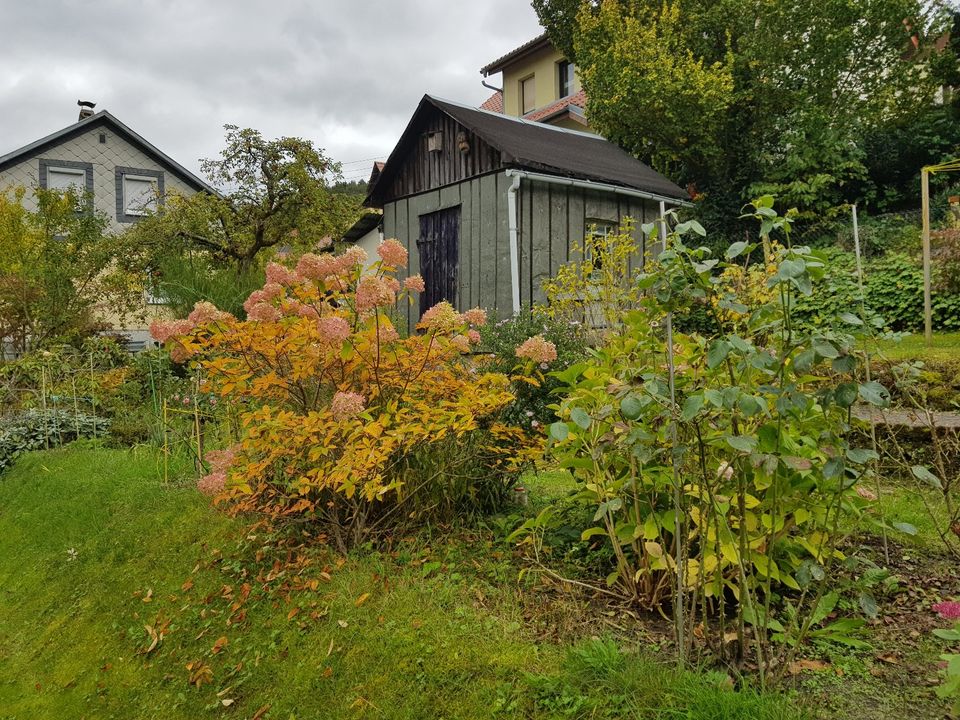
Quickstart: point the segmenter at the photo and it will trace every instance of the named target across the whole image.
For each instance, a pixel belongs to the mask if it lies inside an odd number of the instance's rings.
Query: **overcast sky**
[[[309,138],[343,164],[346,178],[366,177],[373,159],[388,155],[424,92],[478,106],[491,92],[481,85],[478,68],[541,32],[528,0],[153,0],[0,0],[0,16],[6,30],[0,48],[0,156],[77,120],[77,99],[91,99],[187,168],[199,171],[198,158],[216,155],[221,150],[224,123],[256,128],[268,136],[292,135]]]

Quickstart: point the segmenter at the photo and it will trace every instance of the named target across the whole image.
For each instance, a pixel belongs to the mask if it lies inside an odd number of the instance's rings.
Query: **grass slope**
[[[164,487],[157,478],[155,457],[148,453],[75,448],[26,456],[0,482],[0,719],[87,718],[259,718],[617,718],[766,719],[799,717],[784,698],[729,690],[725,676],[676,672],[641,652],[598,638],[567,647],[537,640],[525,619],[515,565],[483,534],[399,543],[392,554],[366,552],[339,562],[318,548],[302,576],[322,579],[315,588],[263,591],[293,579],[270,571],[276,551],[242,524],[211,509],[207,500],[188,486]],[[165,633],[152,650],[148,627]],[[253,589],[244,603],[244,584]]]

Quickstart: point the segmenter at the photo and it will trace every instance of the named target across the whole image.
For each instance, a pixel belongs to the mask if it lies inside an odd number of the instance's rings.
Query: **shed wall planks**
[[[502,173],[483,176],[388,203],[384,205],[384,233],[399,239],[410,252],[409,274],[418,274],[417,240],[420,230],[420,215],[460,206],[459,271],[456,306],[461,311],[477,305],[504,318],[513,312],[507,192],[512,181]],[[654,203],[640,199],[533,181],[525,178],[517,195],[521,303],[526,306],[545,301],[542,280],[554,275],[564,263],[582,258],[571,249],[582,246],[585,232],[592,221],[623,223],[628,217],[634,220],[634,236],[641,251],[630,263],[631,270],[640,267],[643,248],[641,225],[655,218],[658,210]],[[412,330],[418,319],[418,308],[416,304],[399,309]]]

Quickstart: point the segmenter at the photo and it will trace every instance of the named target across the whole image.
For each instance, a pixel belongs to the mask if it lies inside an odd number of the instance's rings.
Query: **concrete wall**
[[[457,310],[479,306],[500,317],[513,314],[512,297],[507,190],[512,181],[499,172],[386,204],[384,208],[383,232],[386,238],[394,237],[404,244],[410,255],[408,274],[419,274],[417,243],[420,225],[419,216],[460,205],[461,211]],[[640,251],[630,266],[639,262],[643,251],[643,238],[639,226],[656,218],[658,209],[655,203],[613,194],[554,185],[523,179],[517,198],[519,266],[521,303],[526,306],[544,301],[542,281],[556,273],[559,267],[572,259],[582,259],[573,247],[581,245],[592,223],[619,224],[629,216],[637,222],[634,232]],[[414,306],[400,309],[406,313],[409,328],[418,320],[418,307]]]

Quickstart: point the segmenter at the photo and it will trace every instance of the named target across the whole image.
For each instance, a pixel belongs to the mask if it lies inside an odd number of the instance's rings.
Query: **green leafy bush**
[[[891,252],[882,256],[868,260],[863,264],[865,305],[868,316],[882,318],[882,325],[890,330],[916,332],[923,329],[923,270],[914,257],[898,252]],[[860,294],[857,281],[855,255],[836,248],[815,251],[825,265],[824,292],[798,299],[795,310],[796,319],[816,327],[831,327],[841,313],[855,311],[860,307]],[[960,329],[960,294],[948,292],[934,292],[932,300],[934,329],[946,331]]]
[[[537,309],[489,323],[481,328],[481,348],[491,353],[489,369],[511,376],[519,363],[515,349],[530,338],[539,335],[556,346],[557,358],[551,365],[551,369],[558,368],[563,369],[584,358],[587,353],[587,334],[582,324],[548,317]],[[537,386],[527,382],[513,382],[516,399],[503,413],[503,420],[509,424],[528,427],[548,424],[555,419],[553,411],[548,407],[555,399],[552,394],[560,384],[555,378],[547,376]]]
[[[110,420],[80,412],[73,412],[62,410],[44,410],[30,409],[0,420],[0,473],[8,469],[19,455],[25,452],[52,447],[57,447],[81,438],[95,438],[104,436],[109,432]]]

